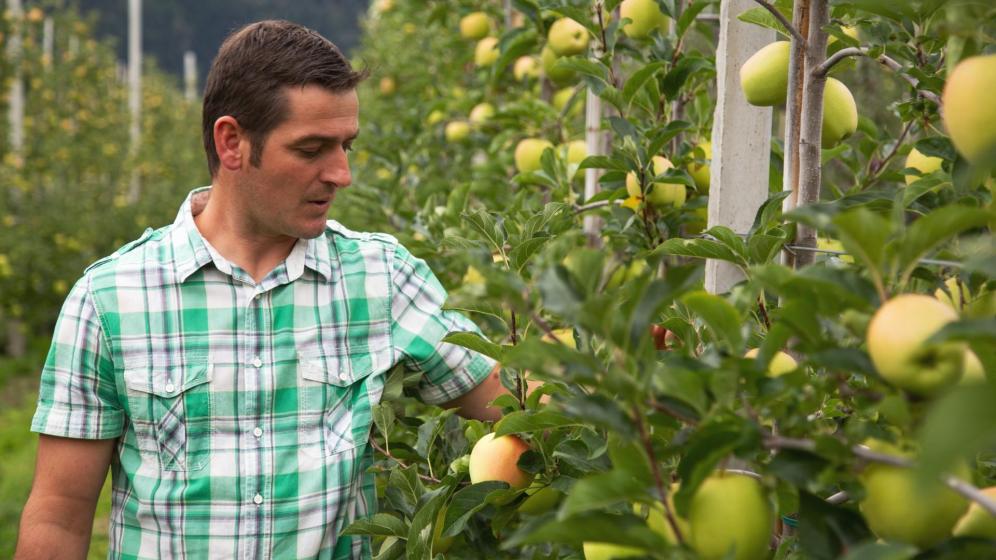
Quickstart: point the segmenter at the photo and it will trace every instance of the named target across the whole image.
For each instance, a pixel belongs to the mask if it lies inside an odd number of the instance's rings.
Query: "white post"
[[[739,21],[737,15],[756,5],[752,0],[723,0],[720,11],[720,33],[717,54],[717,101],[711,138],[713,150],[708,216],[708,226],[723,225],[738,233],[745,233],[751,225],[757,210],[767,198],[772,115],[771,108],[754,107],[747,103],[739,85],[739,70],[743,63],[756,51],[774,39],[774,31]],[[706,264],[705,288],[712,293],[725,293],[743,277],[735,266],[721,261],[709,260]]]
[[[600,155],[606,155],[608,148],[609,138],[607,132],[603,131],[601,126],[603,113],[601,99],[588,87],[586,93],[585,115],[586,151],[589,156]],[[600,233],[602,226],[601,218],[592,214],[588,214],[583,217],[582,229],[587,239],[588,247],[600,247],[602,243]],[[587,168],[585,172],[584,194],[583,201],[588,201],[600,191],[599,180],[602,174],[602,169]],[[601,16],[604,4],[600,1],[596,1],[593,8],[595,21],[602,25]],[[601,42],[596,40],[592,48],[592,56],[597,59],[604,55]]]
[[[128,199],[132,203],[136,202],[140,195],[140,178],[135,160],[139,151],[141,139],[141,77],[142,53],[141,16],[142,0],[129,0],[129,38],[128,61],[130,128],[130,154],[135,167],[132,173]]]
[[[53,57],[54,53],[54,20],[51,16],[44,18],[43,27],[43,61],[47,66],[51,66],[54,61]]]
[[[183,63],[184,71],[185,93],[185,100],[190,101],[196,100],[197,95],[197,65],[196,52],[187,50],[184,54]]]
[[[23,9],[21,0],[8,0],[7,6],[14,23],[14,29],[7,46],[7,59],[14,62],[15,70],[9,94],[9,108],[8,115],[10,127],[9,139],[12,152],[21,153],[24,140],[24,112],[25,92],[20,60],[22,52],[22,40],[21,31],[23,24]]]

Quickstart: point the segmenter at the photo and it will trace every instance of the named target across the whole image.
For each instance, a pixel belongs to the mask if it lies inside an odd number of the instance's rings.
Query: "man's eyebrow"
[[[311,134],[294,140],[289,145],[294,146],[315,142],[324,144],[327,143],[340,141],[340,137],[333,135]],[[342,143],[350,142],[354,140],[359,136],[359,131],[349,136],[341,139]]]

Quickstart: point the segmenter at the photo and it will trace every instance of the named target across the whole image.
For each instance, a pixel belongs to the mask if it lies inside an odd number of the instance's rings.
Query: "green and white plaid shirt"
[[[41,380],[39,403],[31,430],[56,436],[87,439],[120,438],[112,467],[113,489],[109,557],[135,559],[232,558],[370,558],[369,539],[338,536],[346,525],[377,510],[372,475],[365,473],[373,458],[368,442],[374,406],[380,401],[387,371],[399,363],[423,374],[419,396],[428,403],[443,403],[464,394],[481,382],[495,365],[492,359],[440,341],[450,331],[477,331],[476,326],[461,314],[440,310],[447,294],[427,266],[386,234],[356,233],[331,220],[322,237],[299,241],[285,261],[256,284],[248,274],[219,255],[199,233],[193,221],[192,201],[209,194],[198,188],[187,197],[173,225],[152,231],[91,266],[70,293],[61,312]]]

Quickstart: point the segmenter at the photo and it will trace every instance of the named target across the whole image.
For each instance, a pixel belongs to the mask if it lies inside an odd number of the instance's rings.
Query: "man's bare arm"
[[[67,559],[82,559],[86,557],[92,530],[94,513],[99,495],[107,474],[116,440],[82,440],[40,435],[35,475],[30,495],[21,516],[18,542],[14,560]]]
[[[496,421],[501,418],[501,408],[489,406],[489,403],[499,396],[509,392],[501,383],[500,378],[501,365],[497,363],[486,379],[469,392],[443,405],[444,408],[458,408],[458,414],[466,418],[487,421]],[[540,382],[528,382],[526,392],[530,392],[540,386]],[[543,395],[540,402],[548,401],[548,395]]]

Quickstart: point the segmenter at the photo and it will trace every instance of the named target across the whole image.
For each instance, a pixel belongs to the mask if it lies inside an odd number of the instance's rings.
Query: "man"
[[[368,443],[373,406],[381,399],[386,372],[399,363],[424,375],[418,390],[424,401],[457,407],[463,416],[491,420],[500,413],[487,405],[501,392],[497,365],[490,359],[440,341],[450,331],[477,330],[465,317],[440,310],[446,294],[427,267],[388,235],[353,232],[325,217],[336,192],[351,183],[347,153],[359,130],[356,84],[366,76],[353,70],[335,46],[316,33],[285,21],[266,21],[246,26],[226,39],[209,73],[204,100],[203,135],[213,186],[191,192],[172,225],[152,231],[91,266],[66,299],[42,375],[39,404],[31,429],[40,433],[36,475],[22,518],[16,559],[83,558],[88,547],[96,500],[110,465],[114,482],[109,542],[111,558],[368,558],[371,554],[369,540],[338,536],[343,527],[375,509],[373,481],[365,472],[373,458]]]

